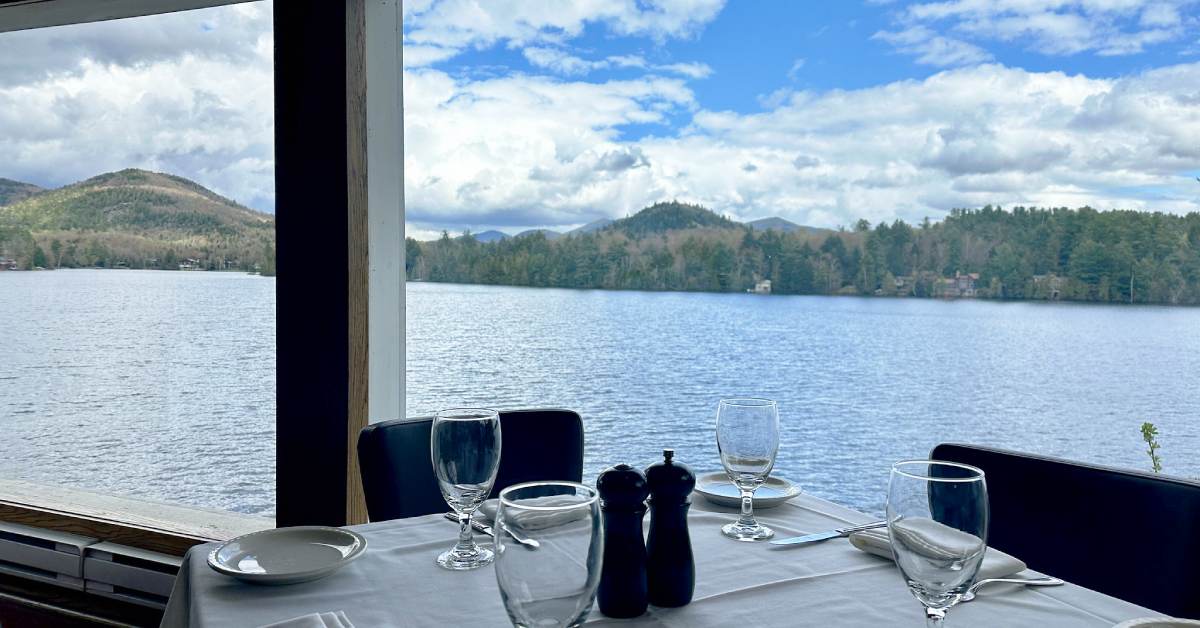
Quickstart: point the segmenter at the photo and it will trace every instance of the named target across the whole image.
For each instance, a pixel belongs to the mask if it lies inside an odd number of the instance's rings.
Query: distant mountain
[[[695,228],[712,228],[725,229],[738,227],[739,223],[727,219],[704,207],[672,201],[673,202],[660,202],[642,210],[630,217],[615,221],[609,228],[623,231],[632,236],[641,236],[675,230]]]
[[[487,243],[499,241],[511,237],[507,234],[496,230],[490,230],[479,233],[472,234],[477,241]]]
[[[0,222],[25,229],[34,244],[28,244],[25,251],[16,251],[14,257],[34,255],[39,248],[50,266],[112,266],[176,268],[181,264],[191,267],[248,269],[274,265],[274,216],[249,209],[194,182],[178,176],[133,169],[100,175],[62,188],[41,192],[0,208]]]
[[[567,235],[576,235],[595,232],[606,228],[614,222],[612,219],[605,218],[601,218],[574,229],[567,232]]]
[[[746,225],[758,231],[776,230],[787,233],[797,233],[806,234],[812,236],[824,236],[835,232],[830,229],[814,227],[802,225],[777,217],[770,217],[747,222]]]
[[[559,232],[547,229],[531,229],[520,232],[513,237],[519,238],[540,233],[548,240],[554,240],[562,236],[563,234]]]
[[[802,226],[795,223],[779,217],[770,217],[746,222],[745,224],[758,231],[764,231],[773,229],[789,233],[792,232],[802,230]]]
[[[18,202],[25,199],[45,191],[44,189],[36,185],[8,179],[0,178],[0,206],[3,206]]]

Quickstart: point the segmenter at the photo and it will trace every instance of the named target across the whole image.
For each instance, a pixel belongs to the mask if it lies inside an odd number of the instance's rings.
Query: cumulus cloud
[[[1035,52],[1051,55],[1067,55],[1088,52],[1109,56],[1141,53],[1154,45],[1180,40],[1200,26],[1200,20],[1186,12],[1197,5],[1197,0],[1002,0],[987,2],[976,0],[919,1],[895,12],[898,29],[877,32],[875,38],[892,44],[901,52],[915,56],[920,63],[943,66],[960,65],[985,61],[989,58],[977,44],[991,42],[1018,43]]]
[[[124,20],[0,34],[0,176],[50,186],[64,185],[106,171],[135,167],[178,173],[251,206],[270,211],[274,209],[273,62],[271,4],[266,2]]]
[[[587,222],[598,214],[639,203],[654,183],[653,160],[638,143],[620,141],[620,127],[631,124],[664,126],[669,114],[686,113],[696,107],[693,94],[681,79],[657,77],[594,83],[521,75],[475,80],[453,77],[442,71],[425,69],[405,73],[406,216],[417,228],[558,225]]]
[[[505,226],[569,227],[601,217],[620,217],[666,197],[695,202],[745,220],[774,214],[817,226],[848,225],[861,216],[873,220],[936,218],[953,207],[979,206],[986,203],[1148,209],[1179,212],[1200,210],[1194,181],[1184,174],[1200,169],[1200,63],[1193,62],[1112,80],[987,65],[946,70],[920,81],[906,80],[865,89],[796,92],[759,114],[700,109],[685,82],[657,79],[594,83],[524,76],[472,82],[427,69],[406,78],[406,189],[409,217],[415,229]],[[665,124],[660,132],[635,139],[625,138],[621,130],[627,125],[663,122],[664,109],[692,120],[678,133]]]
[[[438,2],[427,0],[405,0],[404,4],[405,44],[458,52],[472,48],[485,48],[502,42],[515,47],[537,45],[560,44],[581,34],[588,24],[603,24],[615,34],[645,36],[657,40],[692,36],[717,15],[724,5],[724,0],[586,0],[575,2],[555,0],[445,0]],[[406,65],[414,68],[437,57],[424,52],[416,58],[406,58]]]

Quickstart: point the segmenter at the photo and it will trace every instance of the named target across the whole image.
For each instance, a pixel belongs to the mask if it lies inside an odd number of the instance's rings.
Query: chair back
[[[988,544],[1025,561],[1029,567],[1091,589],[1177,617],[1200,619],[1200,482],[983,447],[958,444],[940,444],[932,450],[931,458],[973,465],[984,470],[991,510]]]
[[[361,474],[370,520],[378,521],[425,515],[449,510],[439,488],[432,466],[430,442],[433,416],[385,421],[369,425],[361,431],[358,442]],[[551,409],[500,411],[502,441],[501,460],[491,497],[504,488],[522,482],[546,480],[581,481],[583,462],[583,426],[580,414],[569,410]]]

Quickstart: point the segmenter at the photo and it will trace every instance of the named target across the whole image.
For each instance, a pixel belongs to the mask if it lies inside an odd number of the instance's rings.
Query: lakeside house
[[[764,279],[756,283],[753,289],[746,291],[755,294],[771,294],[772,290],[771,281]]]
[[[946,298],[975,298],[978,294],[976,285],[980,277],[979,273],[966,273],[956,272],[953,278],[946,277],[938,279],[934,287],[934,295]]]
[[[1049,273],[1051,274],[1033,275],[1034,291],[1034,297],[1046,298],[1054,300],[1060,299],[1065,282],[1065,278],[1057,276],[1055,273]]]
[[[11,271],[19,270],[19,266],[16,260],[11,258],[4,257],[0,257],[0,271],[4,271],[8,270]]]

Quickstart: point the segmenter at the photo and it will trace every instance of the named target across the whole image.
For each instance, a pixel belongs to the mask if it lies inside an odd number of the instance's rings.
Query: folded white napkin
[[[260,628],[354,628],[343,611],[315,613],[261,626]]]
[[[523,510],[518,513],[521,530],[530,531],[560,526],[585,517],[589,511],[585,508],[573,508],[566,510],[542,511]],[[524,500],[524,504],[531,506],[551,507],[572,505],[580,502],[579,498],[572,496],[559,496],[548,496]],[[489,523],[494,523],[499,503],[499,499],[489,499],[482,503],[478,509],[477,516]]]
[[[913,524],[922,520],[909,520],[910,530],[915,541],[924,545],[931,554],[945,553],[948,557],[958,553],[955,548],[964,544],[966,535],[962,532],[930,520],[924,520],[931,525]],[[986,551],[977,579],[1008,577],[1026,569],[1026,563],[1010,555],[989,547]],[[894,560],[887,528],[879,528],[852,533],[849,538],[852,545],[865,552],[891,560]],[[971,537],[977,545],[979,539]]]

